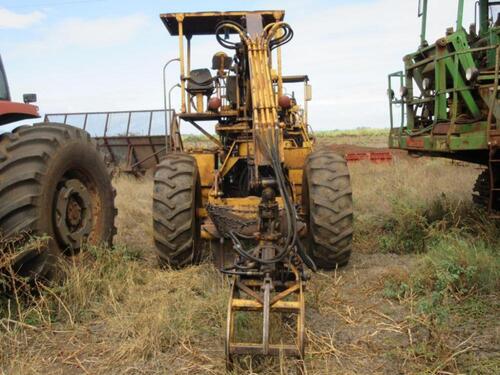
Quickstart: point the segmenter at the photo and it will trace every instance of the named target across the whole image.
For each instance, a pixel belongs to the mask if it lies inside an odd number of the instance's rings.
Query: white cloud
[[[32,12],[23,14],[10,11],[4,8],[0,8],[0,29],[21,29],[29,27],[45,18],[44,12],[36,11]]]
[[[125,43],[137,34],[147,23],[147,17],[141,14],[137,14],[122,17],[87,19],[75,18],[65,19],[42,31],[40,39],[20,46],[23,50],[29,49],[48,50],[62,49],[71,47],[86,48],[102,48]]]
[[[116,18],[103,18],[91,20],[75,19],[66,20],[62,22],[49,32],[45,41],[53,46],[65,47],[68,46],[87,46],[104,47],[126,42],[147,23],[147,17],[140,14]]]

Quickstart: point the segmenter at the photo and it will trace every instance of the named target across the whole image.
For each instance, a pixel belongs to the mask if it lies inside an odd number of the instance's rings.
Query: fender
[[[40,116],[38,107],[33,105],[2,100],[0,100],[0,125],[4,125],[10,123],[27,119],[39,118]]]

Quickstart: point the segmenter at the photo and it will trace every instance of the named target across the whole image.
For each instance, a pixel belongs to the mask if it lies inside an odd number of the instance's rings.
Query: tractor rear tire
[[[318,267],[324,269],[334,269],[339,266],[343,266],[348,263],[352,248],[353,222],[353,212],[352,193],[348,168],[344,157],[334,153],[327,149],[318,149],[310,154],[306,160],[303,177],[303,189],[302,196],[304,212],[308,226],[307,250],[309,254]]]
[[[153,219],[154,239],[159,263],[161,267],[181,268],[198,262],[201,254],[200,223],[196,210],[201,206],[201,200],[200,179],[197,164],[195,158],[185,153],[170,153],[157,166],[154,178],[153,209]]]
[[[31,126],[22,126],[9,133],[0,134],[0,235],[4,240],[4,245],[10,238],[21,236],[21,243],[31,236],[47,236],[47,249],[19,254],[13,267],[17,275],[31,279],[43,278],[51,275],[58,258],[63,253],[72,254],[78,252],[84,243],[111,245],[113,237],[116,233],[114,222],[116,211],[114,204],[115,192],[111,184],[111,178],[102,155],[88,133],[80,129],[61,124],[44,123]],[[7,249],[2,247],[0,254],[4,254]]]
[[[490,185],[490,178],[489,169],[485,169],[477,178],[473,188],[472,199],[473,203],[482,208],[487,210],[489,205],[489,201],[490,191],[489,193]],[[496,211],[500,211],[500,198],[497,198],[493,204],[492,210]],[[496,181],[497,185],[500,181]]]

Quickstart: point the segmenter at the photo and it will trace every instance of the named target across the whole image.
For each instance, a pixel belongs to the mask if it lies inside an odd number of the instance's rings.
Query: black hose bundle
[[[276,127],[272,129],[267,129],[264,136],[256,131],[256,137],[258,145],[270,162],[275,175],[277,186],[284,203],[284,210],[286,217],[286,227],[287,231],[284,243],[280,248],[274,258],[265,260],[258,257],[259,246],[256,246],[250,249],[245,249],[236,232],[229,231],[225,234],[230,237],[234,245],[235,251],[243,258],[251,260],[260,264],[273,264],[281,261],[294,250],[308,267],[316,271],[316,267],[313,261],[307,254],[303,245],[297,235],[297,212],[287,185],[287,180],[284,175],[279,153],[279,140],[280,138],[279,129]],[[293,29],[287,24],[282,22],[278,22],[267,25],[264,29],[264,40],[270,50],[277,48],[290,41],[293,37]],[[232,30],[240,35],[241,41],[248,45],[250,41],[248,34],[240,24],[229,20],[225,20],[217,24],[215,32],[217,41],[224,47],[231,49],[237,49],[240,43],[231,42],[226,39],[228,30]],[[278,33],[279,36],[275,38]]]
[[[275,175],[279,192],[283,199],[287,225],[287,233],[284,243],[274,258],[266,260],[259,258],[255,255],[259,248],[255,247],[247,251],[234,232],[227,233],[233,242],[236,252],[243,257],[262,264],[273,264],[281,261],[295,249],[302,260],[312,270],[316,271],[316,266],[313,261],[307,254],[303,245],[297,235],[297,212],[288,188],[281,164],[279,153],[279,130],[274,128],[274,137],[269,129],[264,140],[261,134],[256,134],[257,141],[261,149],[270,162]]]
[[[287,23],[281,22],[275,24],[271,24],[266,27],[265,34],[270,50],[273,50],[289,42],[293,38],[294,34],[293,29]],[[217,41],[224,47],[230,49],[237,49],[240,43],[227,41],[227,31],[230,30],[236,31],[240,36],[243,41],[248,35],[244,28],[238,22],[228,20],[219,22],[216,26],[215,33]],[[282,30],[282,35],[276,38],[274,38],[278,31],[278,30]]]
[[[237,49],[240,43],[236,42],[231,42],[226,39],[226,30],[228,30],[228,25],[230,29],[235,29],[242,33],[244,33],[243,27],[238,23],[234,21],[227,20],[219,22],[216,26],[215,35],[218,42],[224,47],[230,49]],[[224,34],[224,36],[221,35]]]
[[[269,42],[270,50],[272,50],[283,45],[287,43],[293,38],[294,34],[293,29],[288,24],[284,23],[282,23],[280,27],[281,30],[283,30],[283,35],[275,39],[273,39]]]

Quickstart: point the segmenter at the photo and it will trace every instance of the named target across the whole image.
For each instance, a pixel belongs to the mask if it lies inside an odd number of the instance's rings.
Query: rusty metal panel
[[[193,153],[192,155],[196,160],[200,176],[201,187],[212,187],[215,177],[215,155],[212,153]]]
[[[165,134],[166,115],[171,111],[159,110],[133,110],[131,111],[87,112],[46,114],[45,122],[54,122],[68,124],[86,130],[96,141],[100,150],[106,154],[108,162],[124,171],[131,172],[141,172],[155,167],[165,154],[166,139]]]
[[[284,148],[284,160],[285,166],[291,169],[302,169],[305,163],[305,160],[311,151],[311,148]]]

